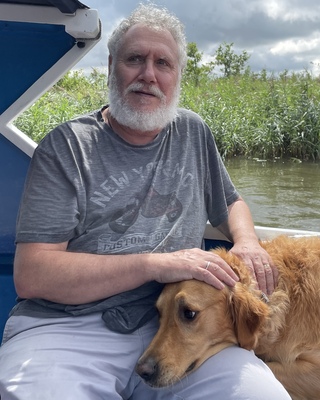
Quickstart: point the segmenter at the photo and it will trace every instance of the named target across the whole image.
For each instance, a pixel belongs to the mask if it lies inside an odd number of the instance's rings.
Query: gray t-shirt
[[[228,215],[227,206],[234,202],[239,196],[232,183],[217,151],[212,133],[200,117],[191,111],[179,109],[177,117],[150,144],[139,146],[130,144],[122,140],[103,120],[100,110],[60,125],[46,136],[38,146],[32,159],[18,217],[16,242],[35,242],[56,243],[69,241],[68,251],[101,254],[121,254],[159,252],[171,252],[186,248],[201,247],[206,223],[208,219],[214,227],[226,220]],[[78,306],[57,304],[41,299],[23,300],[13,309],[13,314],[36,315],[43,317],[74,315],[93,312],[102,312],[103,318],[110,329],[122,332],[132,332],[156,314],[154,303],[163,286],[156,282],[151,282],[136,289],[92,303]]]

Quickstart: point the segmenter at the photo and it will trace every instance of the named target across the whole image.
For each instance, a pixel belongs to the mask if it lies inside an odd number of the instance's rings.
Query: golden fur
[[[240,282],[232,289],[226,287],[220,290],[196,280],[167,284],[157,302],[160,315],[160,328],[154,339],[137,364],[137,371],[151,386],[160,387],[174,383],[201,365],[206,359],[227,347],[237,345],[249,350],[254,349],[255,353],[268,364],[278,379],[285,387],[294,400],[320,400],[320,237],[293,238],[280,236],[276,239],[261,244],[271,256],[279,271],[279,278],[277,287],[266,304],[261,297],[261,292],[257,290],[246,266],[233,254],[222,249],[215,250],[233,269],[240,276]]]

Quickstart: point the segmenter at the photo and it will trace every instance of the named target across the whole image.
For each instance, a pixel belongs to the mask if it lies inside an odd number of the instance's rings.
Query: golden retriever
[[[254,350],[257,356],[264,360],[287,390],[294,400],[320,400],[320,237],[310,237],[292,238],[280,236],[271,241],[260,244],[269,253],[279,270],[279,277],[277,287],[267,303],[263,297],[261,292],[257,289],[248,269],[240,259],[223,249],[212,250],[219,254],[241,278],[234,288],[225,287],[222,291],[200,281],[192,280],[166,285],[157,302],[160,318],[160,327],[155,337],[137,363],[136,371],[150,386],[159,387],[173,384],[201,365],[205,360],[227,347],[237,345],[249,350]]]

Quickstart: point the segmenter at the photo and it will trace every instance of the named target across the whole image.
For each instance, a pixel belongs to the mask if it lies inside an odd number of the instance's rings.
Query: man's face
[[[109,82],[111,111],[114,116],[115,112],[115,107],[113,100],[118,102],[117,108],[119,109],[121,98],[122,112],[124,112],[123,107],[125,105],[127,111],[138,115],[153,118],[161,110],[162,114],[170,111],[170,119],[172,119],[172,106],[176,110],[179,95],[180,77],[180,69],[178,57],[178,47],[171,34],[167,31],[155,31],[140,24],[137,24],[129,29],[124,37],[123,42],[118,51],[116,60],[111,60]],[[160,121],[163,125],[163,114]],[[122,117],[115,115],[118,120]]]

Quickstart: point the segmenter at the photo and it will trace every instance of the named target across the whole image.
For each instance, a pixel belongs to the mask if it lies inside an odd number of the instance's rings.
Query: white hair
[[[116,58],[120,46],[121,46],[124,34],[135,24],[141,23],[153,30],[158,31],[166,30],[170,32],[177,44],[179,51],[178,57],[181,70],[186,66],[187,60],[187,44],[184,31],[184,26],[176,16],[172,14],[165,8],[160,8],[151,3],[140,4],[132,13],[129,17],[121,21],[117,28],[113,32],[110,37],[108,43],[109,53],[112,58]]]

